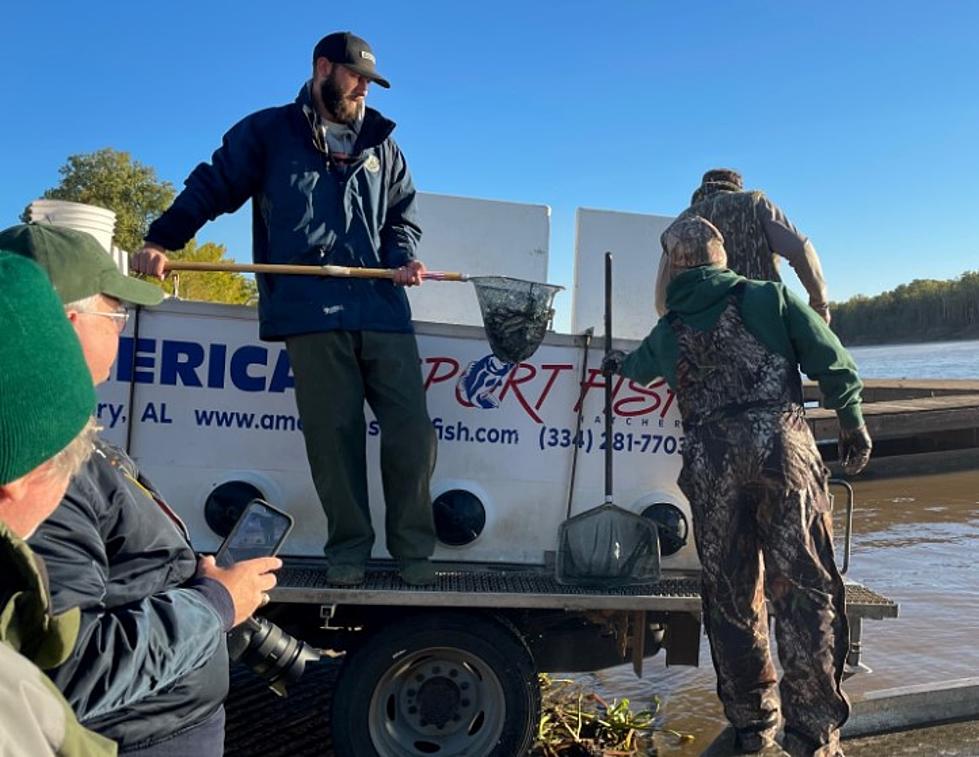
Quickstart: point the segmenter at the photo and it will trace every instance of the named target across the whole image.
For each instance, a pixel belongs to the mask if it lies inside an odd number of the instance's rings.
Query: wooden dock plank
[[[937,396],[907,400],[870,402],[863,405],[863,414],[871,435],[875,439],[891,439],[930,433],[979,427],[979,393],[974,394]],[[838,434],[838,426],[835,411],[817,408],[807,411],[807,420],[817,440],[835,438]]]
[[[972,395],[979,394],[979,380],[902,379],[866,379],[864,383],[863,398],[865,403],[957,395]],[[820,401],[820,393],[815,382],[805,381],[803,385],[804,395],[807,401]]]

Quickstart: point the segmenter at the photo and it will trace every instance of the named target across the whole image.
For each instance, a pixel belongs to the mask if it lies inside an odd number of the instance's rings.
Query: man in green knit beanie
[[[868,462],[872,445],[861,415],[861,385],[853,361],[823,320],[779,283],[748,280],[728,269],[723,235],[711,222],[699,216],[682,216],[663,233],[661,242],[675,275],[667,289],[667,313],[632,354],[610,353],[602,367],[644,384],[662,376],[675,391],[684,429],[683,466],[678,483],[692,507],[696,543],[702,568],[703,620],[712,651],[719,696],[741,752],[761,752],[773,742],[782,715],[786,724],[783,748],[793,757],[840,757],[839,728],[848,717],[850,707],[840,686],[848,644],[844,586],[833,556],[831,507],[825,469],[804,415],[800,369],[819,384],[825,407],[836,410],[840,425],[840,460],[846,473],[857,474]],[[780,687],[769,649],[766,588],[777,618],[776,633],[784,674]]]
[[[115,741],[122,753],[143,755],[176,754],[215,757],[224,753],[224,702],[228,689],[227,633],[268,600],[280,559],[267,557],[238,562],[233,568],[218,568],[211,557],[200,558],[190,543],[187,530],[155,486],[125,452],[97,436],[92,455],[71,482],[57,511],[38,528],[29,546],[46,561],[54,610],[79,607],[79,637],[70,655],[48,673],[87,727]],[[95,384],[106,381],[117,356],[121,334],[132,307],[157,305],[163,297],[159,287],[122,274],[94,237],[84,232],[48,224],[22,224],[0,231],[0,247],[36,261],[48,276],[63,304],[62,318],[75,329]]]
[[[56,755],[97,757],[116,754],[115,744],[82,728],[65,700],[38,667],[53,667],[65,659],[73,648],[78,628],[78,610],[53,615],[43,566],[23,541],[57,507],[72,475],[91,453],[94,428],[91,418],[95,397],[91,379],[78,341],[44,272],[34,263],[9,252],[0,252],[0,485],[0,754],[16,756]]]

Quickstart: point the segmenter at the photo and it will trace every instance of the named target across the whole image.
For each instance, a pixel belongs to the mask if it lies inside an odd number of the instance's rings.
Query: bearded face
[[[320,93],[323,104],[332,118],[339,123],[350,124],[362,117],[364,106],[364,92],[358,88],[356,78],[348,76],[344,77],[338,74],[340,67],[334,66],[327,78],[323,80],[320,89]]]

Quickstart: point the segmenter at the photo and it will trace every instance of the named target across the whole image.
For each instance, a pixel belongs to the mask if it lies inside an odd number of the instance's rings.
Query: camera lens
[[[230,632],[228,642],[231,660],[242,662],[267,681],[270,688],[281,696],[286,696],[286,685],[298,681],[305,669],[306,664],[320,659],[321,651],[292,636],[270,621],[261,617],[252,617]]]

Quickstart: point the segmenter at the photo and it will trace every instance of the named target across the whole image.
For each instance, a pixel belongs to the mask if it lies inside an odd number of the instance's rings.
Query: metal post
[[[613,470],[612,425],[612,375],[605,375],[605,417],[604,421],[605,437],[605,504],[612,504],[613,481],[612,474]],[[606,357],[612,349],[612,256],[611,252],[605,252],[605,351]]]

